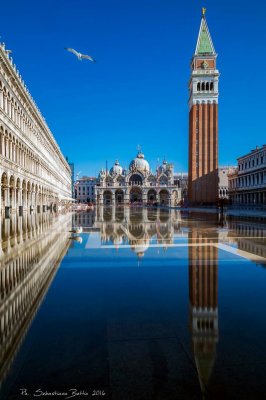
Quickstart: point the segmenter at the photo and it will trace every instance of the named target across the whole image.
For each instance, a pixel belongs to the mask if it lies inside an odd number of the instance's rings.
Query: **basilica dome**
[[[158,171],[161,175],[161,173],[165,173],[167,169],[167,162],[164,158],[163,164],[158,168]]]
[[[113,175],[121,175],[123,171],[122,167],[120,166],[118,161],[116,160],[115,164],[114,165],[110,170],[110,174]]]
[[[143,257],[145,252],[149,249],[149,243],[145,243],[145,240],[143,244],[142,242],[141,245],[139,245],[133,248],[133,252],[137,255],[138,258],[142,258]]]
[[[132,170],[136,169],[141,172],[149,172],[150,169],[149,164],[144,158],[144,154],[140,152],[139,151],[136,158],[135,158],[130,162],[129,169]]]

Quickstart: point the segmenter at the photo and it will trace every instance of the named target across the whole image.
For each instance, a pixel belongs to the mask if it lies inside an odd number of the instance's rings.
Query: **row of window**
[[[13,135],[9,134],[0,127],[0,155],[1,155],[8,160],[22,167],[27,171],[33,174],[43,178],[52,182],[56,185],[59,185],[60,180],[60,176],[53,173],[42,163],[37,155],[32,152],[32,151]],[[70,185],[68,183],[66,188],[70,189]]]
[[[94,189],[95,188],[91,188],[91,190],[88,188],[87,189],[87,194],[89,194],[91,192],[93,195]],[[81,189],[79,187],[78,191],[80,195],[81,192]],[[84,188],[82,192],[84,195],[86,191],[85,190]]]
[[[253,157],[246,161],[241,163],[239,163],[239,171],[242,171],[246,169],[256,167],[254,166],[262,165],[266,160],[262,153],[261,154],[256,156],[257,157]]]
[[[231,189],[235,188],[239,188],[257,185],[260,185],[264,183],[263,174],[263,172],[259,172],[261,173],[258,173],[250,175],[243,177],[238,177],[233,179],[229,179],[229,188]]]
[[[3,111],[12,121],[26,137],[30,139],[39,149],[43,148],[43,152],[47,151],[51,154],[54,154],[54,158],[56,157],[59,162],[60,160],[57,149],[50,144],[49,141],[45,141],[38,125],[33,118],[30,118],[24,108],[15,97],[5,86],[0,79],[0,107]],[[59,166],[62,168],[62,165]]]

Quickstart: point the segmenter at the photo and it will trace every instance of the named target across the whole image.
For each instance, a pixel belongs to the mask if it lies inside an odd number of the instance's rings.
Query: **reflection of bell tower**
[[[217,55],[214,48],[207,24],[205,14],[206,9],[203,9],[202,17],[200,27],[195,53],[192,59],[191,66],[191,76],[189,84],[190,97],[189,98],[189,170],[188,193],[189,201],[193,203],[212,203],[216,202],[218,195],[218,86],[219,72],[216,68],[216,61]]]
[[[202,392],[205,392],[210,380],[216,356],[216,343],[218,339],[218,248],[211,245],[216,234],[212,229],[209,239],[207,232],[199,230],[196,228],[191,228],[189,235],[189,244],[194,245],[189,247],[189,286],[190,308],[190,324],[195,362]]]

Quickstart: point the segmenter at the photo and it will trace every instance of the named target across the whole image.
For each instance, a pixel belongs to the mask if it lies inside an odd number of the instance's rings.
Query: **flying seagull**
[[[71,48],[66,48],[64,49],[72,53],[77,56],[78,60],[87,59],[93,62],[96,62],[91,56],[84,54],[81,53],[76,51],[75,49]]]

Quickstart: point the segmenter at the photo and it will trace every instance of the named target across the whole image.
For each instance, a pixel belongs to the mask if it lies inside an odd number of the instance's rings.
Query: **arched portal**
[[[132,174],[129,180],[129,183],[132,187],[134,184],[134,186],[138,185],[136,186],[141,186],[143,183],[142,175],[134,173],[136,174]]]
[[[103,193],[103,201],[104,205],[110,205],[112,202],[112,192],[107,190],[106,189]]]
[[[140,187],[138,186],[133,186],[131,190],[130,191],[130,202],[133,203],[141,203],[142,201],[142,191]]]
[[[123,190],[119,189],[117,190],[116,190],[115,194],[115,198],[116,204],[122,204],[124,201],[124,194]]]
[[[156,202],[157,202],[157,194],[155,190],[154,189],[150,189],[147,194],[147,199],[148,203],[153,204]]]
[[[161,190],[159,194],[159,200],[161,205],[168,205],[169,203],[169,194],[168,190]]]

